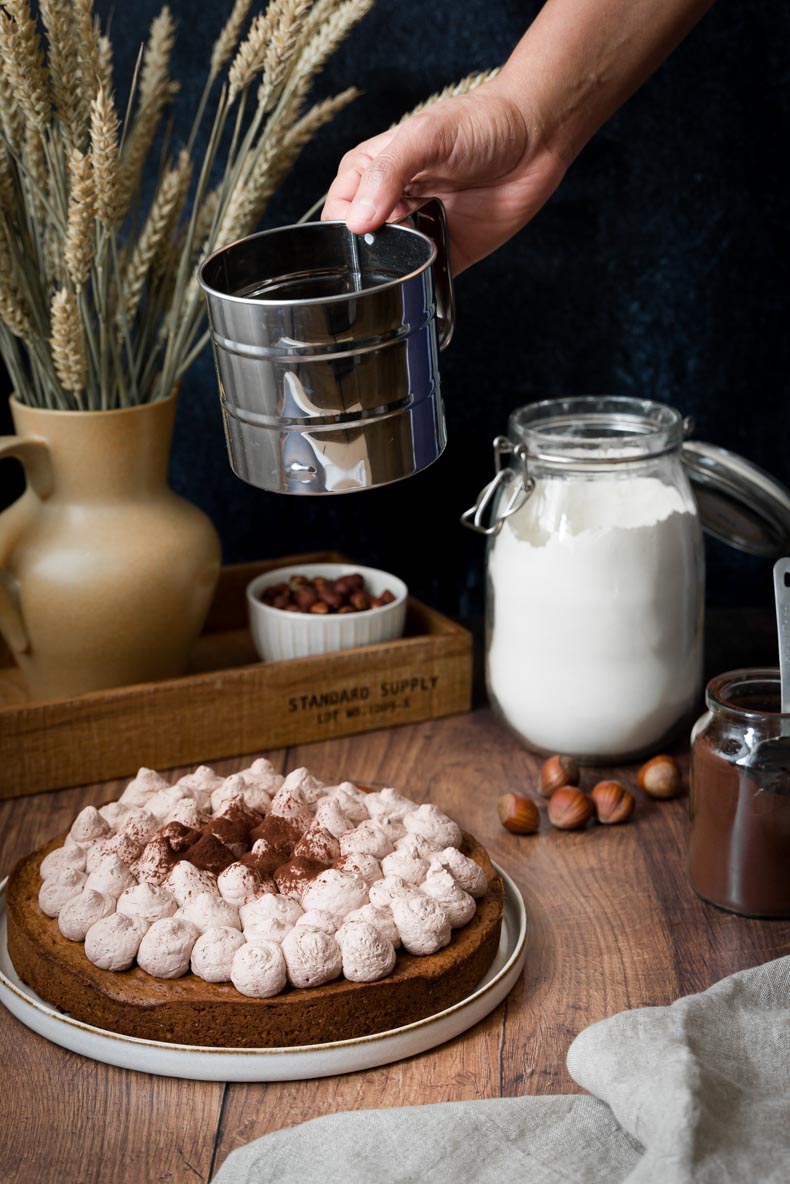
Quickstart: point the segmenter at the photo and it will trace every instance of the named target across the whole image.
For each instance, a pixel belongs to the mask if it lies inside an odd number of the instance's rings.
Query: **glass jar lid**
[[[693,422],[671,406],[649,400],[622,396],[586,396],[543,400],[516,410],[509,419],[510,438],[524,446],[527,458],[571,470],[605,467],[658,457],[682,447],[681,456],[696,496],[701,524],[707,533],[738,549],[760,557],[775,558],[790,553],[790,491],[764,470],[737,454],[709,443],[682,440],[693,430]]]
[[[720,447],[698,441],[687,441],[682,448],[683,463],[694,488],[701,524],[707,533],[736,548],[756,556],[772,558],[790,554],[790,491],[764,470],[737,454]]]
[[[623,396],[580,396],[544,400],[521,407],[512,413],[509,420],[509,436],[514,443],[522,445],[528,459],[569,470],[592,470],[637,462],[659,457],[677,450],[683,442],[685,428],[683,417],[675,408],[649,400]]]
[[[497,534],[504,520],[519,509],[533,488],[532,463],[544,464],[562,473],[592,473],[613,467],[630,466],[674,453],[680,456],[695,493],[701,526],[708,534],[736,548],[759,557],[776,558],[790,554],[790,490],[758,466],[735,453],[708,443],[684,440],[693,431],[693,421],[669,405],[633,397],[605,395],[547,399],[518,408],[510,415],[508,436],[498,436],[494,441],[496,477],[480,492],[476,504],[462,514],[461,523],[487,536]],[[491,525],[486,525],[489,513],[507,486],[509,496],[500,504]]]

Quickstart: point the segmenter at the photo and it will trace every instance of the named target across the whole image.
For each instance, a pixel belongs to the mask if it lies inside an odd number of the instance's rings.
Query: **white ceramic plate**
[[[6,880],[0,884],[0,1001],[27,1027],[56,1044],[90,1058],[127,1069],[186,1079],[238,1082],[300,1080],[352,1072],[386,1064],[428,1050],[464,1032],[492,1012],[514,986],[522,970],[526,952],[526,913],[523,899],[515,883],[495,864],[504,883],[505,895],[501,942],[493,964],[476,989],[459,1003],[425,1019],[385,1032],[350,1040],[307,1046],[254,1049],[217,1048],[172,1044],[116,1034],[78,1021],[42,1001],[16,974],[7,951]]]

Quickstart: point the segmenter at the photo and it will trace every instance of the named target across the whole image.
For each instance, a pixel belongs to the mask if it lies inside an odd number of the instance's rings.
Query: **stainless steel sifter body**
[[[438,349],[449,343],[453,325],[452,288],[446,254],[446,223],[442,204],[433,198],[409,217],[417,225],[389,224],[373,234],[354,236],[342,222],[307,223],[255,234],[215,252],[201,266],[198,279],[205,292],[231,466],[241,479],[267,490],[295,494],[329,494],[350,492],[387,484],[412,475],[433,462],[445,448],[446,433],[438,370]]]

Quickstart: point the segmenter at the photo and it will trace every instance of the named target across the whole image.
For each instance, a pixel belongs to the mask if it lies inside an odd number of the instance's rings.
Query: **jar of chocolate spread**
[[[752,917],[790,918],[790,714],[780,711],[780,683],[778,670],[760,669],[729,672],[712,679],[706,690],[707,711],[693,729],[690,792],[691,828],[689,870],[693,887],[704,900],[735,913]]]

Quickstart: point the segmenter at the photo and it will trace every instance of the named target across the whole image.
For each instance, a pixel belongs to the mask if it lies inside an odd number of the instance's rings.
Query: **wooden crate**
[[[7,652],[0,654],[0,799],[131,775],[142,765],[163,769],[439,717],[469,709],[472,675],[472,640],[469,632],[417,600],[409,598],[405,635],[396,641],[307,658],[265,663],[258,661],[247,625],[245,586],[259,572],[291,563],[344,561],[345,557],[331,551],[223,568],[210,614],[185,676],[45,702],[28,700],[20,674]]]

